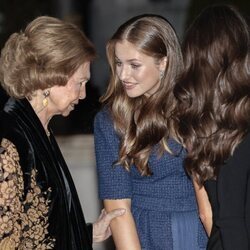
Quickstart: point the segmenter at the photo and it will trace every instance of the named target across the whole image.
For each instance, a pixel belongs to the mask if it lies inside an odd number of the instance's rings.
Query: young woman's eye
[[[119,61],[116,61],[115,64],[118,68],[119,67],[123,64]]]
[[[134,69],[136,69],[140,67],[140,65],[136,64],[131,64],[131,67]]]

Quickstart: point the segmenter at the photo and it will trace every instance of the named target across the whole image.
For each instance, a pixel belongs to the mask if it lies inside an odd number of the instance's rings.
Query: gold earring
[[[44,98],[42,102],[44,107],[46,107],[48,105],[48,101],[47,97],[50,95],[50,91],[49,90],[45,90],[43,94]]]

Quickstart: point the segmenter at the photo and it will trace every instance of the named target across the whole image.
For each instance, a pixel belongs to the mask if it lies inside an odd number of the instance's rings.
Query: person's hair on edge
[[[178,120],[177,121],[179,134],[183,141],[187,146],[191,146],[191,150],[185,162],[186,168],[189,174],[195,173],[199,183],[203,183],[206,179],[216,178],[219,168],[232,153],[249,129],[250,123],[250,86],[249,82],[250,76],[250,65],[249,56],[250,42],[249,27],[246,21],[240,12],[234,7],[230,5],[217,5],[210,6],[203,10],[191,25],[186,34],[183,46],[185,67],[184,72],[174,90],[175,95],[178,100],[177,113]]]

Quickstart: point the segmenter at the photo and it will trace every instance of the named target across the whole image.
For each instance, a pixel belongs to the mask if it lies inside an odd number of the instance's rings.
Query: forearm
[[[127,212],[127,215],[122,218],[117,218],[112,222],[111,223],[111,229],[113,237],[116,247],[117,250],[128,250],[126,249],[135,250],[139,250],[141,249],[140,244],[135,225],[134,221],[130,212]]]
[[[194,187],[196,195],[197,202],[199,211],[199,215],[204,227],[206,232],[209,237],[212,229],[212,210],[211,205],[208,198],[207,194],[204,187],[199,187],[199,186],[195,180],[193,180]]]
[[[200,211],[200,216],[199,214],[202,223],[208,236],[210,236],[212,228],[212,216],[207,216],[206,214],[202,214]]]
[[[114,209],[119,208],[125,208],[126,212],[123,216],[115,218],[110,224],[113,238],[117,250],[140,250],[141,248],[140,243],[132,213],[131,212],[129,202],[126,201],[128,200],[118,200],[110,201],[110,200],[104,202],[105,208],[108,212]]]

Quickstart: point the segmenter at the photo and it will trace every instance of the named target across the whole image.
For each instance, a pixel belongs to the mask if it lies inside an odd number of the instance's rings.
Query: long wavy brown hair
[[[249,130],[250,120],[250,74],[249,53],[250,45],[249,28],[244,18],[234,7],[227,5],[214,5],[207,8],[195,19],[193,23],[187,31],[184,41],[183,49],[184,59],[184,72],[180,78],[174,89],[174,94],[178,101],[174,114],[179,135],[189,152],[185,161],[187,172],[197,178],[198,182],[201,184],[206,180],[216,178],[220,167],[234,151],[236,147],[242,140]]]
[[[101,97],[101,102],[107,105],[111,112],[115,128],[121,139],[118,163],[122,165],[128,170],[134,163],[142,175],[150,175],[151,173],[148,163],[149,156],[154,145],[161,143],[160,151],[170,150],[167,145],[167,139],[173,136],[172,129],[172,125],[169,118],[175,105],[173,90],[177,77],[180,73],[183,67],[183,62],[181,50],[175,31],[169,22],[161,16],[155,15],[141,15],[133,18],[120,26],[108,43],[106,48],[107,56],[111,70],[111,75],[108,88],[105,94]],[[158,91],[149,97],[142,96],[134,98],[129,98],[124,90],[122,85],[116,74],[115,55],[115,47],[116,43],[125,40],[131,43],[141,52],[154,58],[156,63],[165,57],[167,58],[167,63],[161,83]]]

